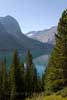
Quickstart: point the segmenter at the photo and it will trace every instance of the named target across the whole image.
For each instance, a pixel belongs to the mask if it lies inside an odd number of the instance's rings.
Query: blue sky
[[[0,0],[0,16],[3,16],[10,15],[16,18],[19,23],[19,24],[21,28],[22,32],[26,33],[27,32],[35,30],[38,31],[36,30],[40,30],[44,29],[49,28],[52,26],[58,25],[57,24],[58,22],[63,10],[67,8],[67,0]]]

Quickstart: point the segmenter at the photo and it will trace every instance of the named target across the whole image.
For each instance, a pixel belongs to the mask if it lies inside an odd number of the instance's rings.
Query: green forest
[[[55,39],[56,43],[53,50],[52,51],[49,61],[43,76],[42,77],[42,78],[37,75],[37,71],[35,66],[33,62],[33,56],[30,52],[30,50],[27,51],[26,62],[26,67],[24,67],[23,59],[21,63],[20,61],[19,54],[17,49],[14,49],[13,56],[12,54],[12,59],[11,63],[9,67],[9,69],[7,72],[7,68],[6,63],[7,65],[6,57],[4,57],[4,58],[0,64],[0,100],[23,100],[25,99],[30,100],[51,100],[50,98],[54,99],[56,100],[67,100],[67,68],[67,8],[62,14],[62,15],[59,21],[57,29],[57,33],[55,35]],[[42,93],[42,96],[39,97],[42,99],[38,99],[38,95],[41,95]],[[55,99],[56,97],[57,96],[62,96],[62,98],[60,97],[57,98],[59,99]],[[52,94],[55,97],[53,98],[51,97]],[[33,95],[34,95],[34,99],[33,99]],[[36,94],[36,99],[35,97]],[[61,99],[64,98],[66,99]],[[43,99],[42,97],[43,96]],[[27,99],[28,98],[30,99]]]
[[[34,64],[33,64],[32,60],[32,56],[29,50],[28,49],[26,60],[26,69],[24,66],[23,62],[20,62],[20,58],[19,58],[17,49],[15,49],[13,53],[12,60],[12,62],[10,66],[9,71],[7,71],[7,67],[6,65],[7,61],[6,60],[6,56],[2,61],[0,67],[0,95],[1,93],[0,98],[0,100],[22,100],[22,98],[25,99],[27,97],[32,96],[33,93],[38,93],[44,90],[43,83],[42,77],[41,79],[38,75],[37,77],[37,71]]]

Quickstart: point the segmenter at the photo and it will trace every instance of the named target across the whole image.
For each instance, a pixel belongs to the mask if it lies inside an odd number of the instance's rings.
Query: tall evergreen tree
[[[19,63],[19,59],[18,56],[17,49],[15,49],[13,54],[12,61],[10,68],[9,77],[10,89],[10,100],[12,100],[16,99],[16,93],[17,95],[16,90],[17,86],[16,85],[17,75]]]
[[[15,100],[16,98],[16,86],[15,79],[16,81],[15,76],[15,66],[16,65],[12,64],[11,63],[9,76],[9,80],[10,84],[9,82],[10,90],[10,100]]]
[[[45,76],[45,93],[46,93],[50,94],[51,92],[55,92],[59,90],[65,88],[63,87],[67,86],[67,10],[66,10],[62,13],[62,17],[61,17],[59,22],[58,25],[58,31],[56,35],[56,44],[54,49],[52,53],[49,61],[48,66],[46,69]]]
[[[21,83],[22,87],[22,91],[23,89],[22,93],[24,97],[25,95],[25,91],[26,93],[25,87],[26,89],[25,84],[25,74],[26,76],[25,71],[24,64],[22,63],[20,64],[20,68],[22,79],[22,85]]]
[[[1,65],[2,66],[1,77],[1,82],[2,94],[1,95],[3,96],[1,96],[3,100],[6,99],[4,100],[9,99],[6,97],[10,94],[8,94],[8,89],[7,84],[8,86],[8,80],[6,68],[6,58],[4,58]]]
[[[27,53],[26,64],[26,68],[27,66],[26,71],[26,86],[28,95],[31,95],[34,91],[35,93],[37,82],[37,72],[32,60],[32,56],[30,52],[30,51],[29,49]]]
[[[25,73],[24,64],[22,62],[19,66],[18,72],[18,76],[19,76],[17,80],[18,85],[17,83],[18,87],[17,90],[19,93],[18,99],[19,98],[22,100],[22,98],[25,98]]]
[[[11,91],[10,96],[10,100],[14,100],[12,99],[16,100],[14,99],[19,100],[20,100],[23,95],[23,86],[24,88],[23,83],[23,69],[24,71],[23,66],[24,68],[23,64],[21,67],[20,62],[20,60],[19,59],[17,50],[15,48],[14,52],[12,62],[10,69],[10,93]]]

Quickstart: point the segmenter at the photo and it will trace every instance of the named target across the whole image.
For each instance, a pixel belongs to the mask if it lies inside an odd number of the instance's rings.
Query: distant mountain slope
[[[15,18],[12,18],[14,17],[7,15],[9,16],[1,17],[0,16],[0,21],[3,25],[7,31],[9,33],[13,35],[17,36],[19,32],[20,34],[21,31],[19,25]]]
[[[49,43],[54,44],[55,42],[55,35],[57,32],[57,27],[55,26],[53,27],[52,27],[49,29],[48,29],[41,31],[36,31],[38,32],[34,31],[30,32],[26,34],[27,36],[36,40],[38,40],[44,43]]]
[[[49,54],[50,53],[52,48],[53,48],[53,45],[48,43],[42,43],[36,40],[34,40],[30,38],[29,38],[22,33],[18,23],[16,20],[15,18],[14,20],[14,18],[10,16],[5,16],[7,17],[0,17],[0,48],[6,48],[10,49],[13,48],[11,49],[16,48],[20,50],[21,50],[21,51],[23,55],[23,57],[27,55],[25,55],[27,50],[30,49],[34,57],[37,57],[44,54]]]
[[[0,48],[12,48],[19,47],[20,49],[21,46],[19,42],[17,41],[16,37],[14,37],[10,34],[8,34],[8,33],[2,24],[0,22]]]

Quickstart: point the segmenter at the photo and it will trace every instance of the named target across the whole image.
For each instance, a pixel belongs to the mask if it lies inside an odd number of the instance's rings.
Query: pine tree
[[[21,83],[22,81],[21,85],[22,91],[21,91],[24,98],[25,96],[25,91],[26,93],[25,88],[25,71],[24,64],[22,62],[20,65],[20,74],[22,75],[20,75],[22,79]]]
[[[22,98],[23,98],[24,94],[24,78],[23,80],[24,74],[24,64],[20,64],[20,62],[17,50],[15,48],[13,55],[12,63],[10,69],[10,100],[16,100],[14,99],[19,100]]]
[[[10,90],[10,100],[15,100],[16,99],[17,91],[17,84],[16,83],[17,79],[17,75],[19,63],[19,59],[17,49],[15,49],[13,55],[12,62],[10,68],[9,76]]]
[[[58,31],[56,35],[55,34],[56,38],[56,44],[54,49],[52,53],[49,61],[48,66],[46,69],[45,74],[45,93],[50,94],[54,92],[58,92],[57,91],[62,89],[67,86],[67,10],[66,10],[62,13],[62,17],[61,17],[59,22],[58,25]]]
[[[18,98],[20,99],[25,98],[25,73],[24,64],[22,62],[19,66],[18,73],[17,73],[19,77],[17,77],[17,83],[18,87],[17,90],[19,94]]]
[[[16,81],[15,76],[15,66],[16,65],[12,64],[11,63],[9,76],[9,80],[10,84],[9,82],[10,90],[10,100],[15,100],[16,98],[16,86],[15,79]]]
[[[2,62],[2,66],[1,64],[2,68],[1,75],[1,82],[2,94],[1,95],[3,96],[1,96],[3,100],[5,99],[9,99],[7,98],[9,94],[8,93],[8,85],[7,87],[8,83],[7,80],[8,82],[8,80],[6,68],[6,58],[4,58]]]
[[[28,49],[26,60],[26,87],[27,95],[31,95],[32,91],[32,72],[31,74],[32,67],[32,63],[33,65],[32,60],[32,55],[31,55],[29,50]]]
[[[26,84],[27,94],[30,95],[34,92],[36,91],[37,79],[37,72],[32,60],[32,56],[29,49],[27,53],[26,64],[26,68],[27,66],[26,71]]]
[[[37,81],[38,83],[37,72],[37,71],[34,64],[33,63],[31,71],[32,75],[32,88],[31,86],[33,94],[35,92],[37,92],[38,88],[37,89],[38,84]]]

